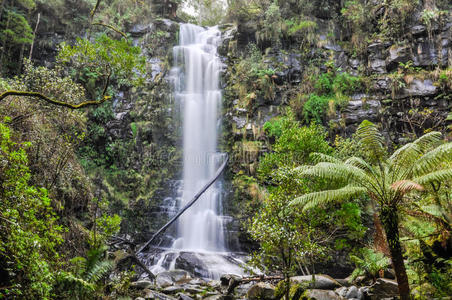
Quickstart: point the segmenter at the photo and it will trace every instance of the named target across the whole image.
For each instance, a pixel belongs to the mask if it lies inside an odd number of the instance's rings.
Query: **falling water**
[[[217,150],[218,133],[220,124],[219,112],[222,94],[219,85],[222,64],[217,54],[217,48],[221,39],[220,31],[215,27],[206,29],[192,24],[182,24],[180,30],[180,45],[174,48],[175,63],[180,73],[175,88],[175,95],[182,105],[183,117],[183,161],[184,165],[183,178],[183,189],[181,206],[185,205],[214,174],[219,166],[223,157]],[[221,192],[219,184],[215,184],[204,193],[195,205],[179,218],[177,230],[177,239],[172,247],[178,249],[201,251],[224,251],[223,219],[221,217]]]
[[[217,27],[205,28],[190,24],[182,24],[180,28],[180,44],[174,47],[174,67],[172,71],[176,103],[180,104],[183,124],[183,169],[182,188],[175,199],[180,201],[173,201],[168,197],[168,213],[186,205],[198,191],[212,178],[226,157],[217,150],[218,134],[221,123],[220,113],[222,93],[220,87],[220,75],[222,64],[217,53],[217,48],[221,40],[221,34]],[[150,254],[151,271],[156,273],[180,267],[177,262],[191,260],[196,266],[196,271],[198,276],[209,278],[219,278],[220,274],[229,273],[242,274],[243,270],[240,266],[241,260],[228,253],[225,245],[224,228],[224,223],[228,218],[222,217],[222,195],[221,182],[216,182],[179,218],[175,240],[170,248],[164,248],[159,254]]]

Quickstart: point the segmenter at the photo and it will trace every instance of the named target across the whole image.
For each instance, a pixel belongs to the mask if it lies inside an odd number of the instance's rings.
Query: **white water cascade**
[[[222,64],[217,54],[217,48],[221,40],[220,31],[215,27],[207,29],[191,24],[182,24],[180,28],[180,45],[174,48],[174,60],[176,67],[180,72],[175,85],[175,98],[182,104],[183,118],[183,190],[181,207],[188,203],[196,193],[213,176],[220,165],[223,155],[217,152],[217,143],[220,124],[219,114],[222,96],[219,84]],[[194,251],[224,251],[224,234],[221,201],[221,191],[218,184],[213,184],[201,197],[196,204],[184,213],[178,220],[177,235],[173,248]]]
[[[185,206],[200,189],[213,177],[225,158],[224,154],[218,152],[217,146],[221,122],[220,114],[222,93],[220,87],[220,76],[222,64],[217,53],[217,48],[221,41],[221,34],[217,27],[205,28],[190,24],[180,24],[179,45],[174,47],[174,67],[172,71],[172,77],[174,81],[174,95],[176,104],[180,104],[183,126],[183,176],[177,198],[167,197],[167,212],[174,212]],[[243,274],[243,269],[239,266],[242,262],[236,254],[228,253],[225,243],[224,223],[227,218],[222,215],[222,193],[221,182],[216,182],[178,219],[175,240],[170,248],[160,248],[149,255],[150,269],[155,274],[167,270],[188,267],[195,276],[218,279],[221,275],[226,273]]]

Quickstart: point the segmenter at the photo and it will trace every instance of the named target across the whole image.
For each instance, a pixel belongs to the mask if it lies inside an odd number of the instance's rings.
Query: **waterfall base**
[[[212,279],[216,280],[220,278],[221,275],[228,274],[244,275],[245,272],[242,266],[247,261],[247,256],[244,254],[221,252],[193,252],[180,250],[161,248],[154,248],[149,252],[143,253],[140,257],[145,263],[148,268],[156,275],[162,272],[169,270],[181,269],[189,272],[195,277],[212,280]]]

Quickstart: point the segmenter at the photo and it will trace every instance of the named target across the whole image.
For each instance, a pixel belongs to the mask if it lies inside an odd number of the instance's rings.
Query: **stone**
[[[374,59],[369,62],[371,71],[382,74],[386,73],[386,64],[385,60],[379,59]]]
[[[345,298],[340,296],[336,293],[335,292],[330,290],[314,289],[310,289],[305,291],[301,299],[324,300],[342,300],[347,298]]]
[[[192,300],[194,299],[189,296],[182,293],[179,293],[178,296],[178,300]]]
[[[242,277],[238,275],[232,274],[225,274],[221,276],[220,279],[221,284],[223,293],[228,294],[232,294],[235,288],[241,283],[242,279]]]
[[[146,299],[142,297],[139,297],[135,298],[135,300],[144,300]]]
[[[422,97],[435,95],[437,90],[436,86],[434,86],[432,80],[428,79],[423,80],[419,79],[413,79],[413,80],[408,87],[403,89],[403,92],[402,97],[419,96],[424,96]]]
[[[175,286],[170,286],[166,287],[163,289],[161,291],[166,294],[176,294],[185,290],[184,289],[182,286],[177,286],[177,285]]]
[[[415,36],[422,35],[426,33],[426,27],[423,25],[415,25],[410,28],[411,34],[413,34]]]
[[[202,277],[207,277],[209,273],[207,268],[202,260],[198,257],[197,257],[195,253],[187,252],[181,252],[179,256],[177,258],[175,264],[175,268],[177,269],[181,269],[186,270],[195,276]]]
[[[154,295],[154,299],[159,300],[175,300],[177,299],[171,296],[167,295],[166,295],[162,293],[160,293],[156,291],[152,291],[153,295]]]
[[[389,55],[386,59],[387,70],[389,71],[397,68],[400,62],[405,63],[410,60],[412,60],[411,54],[411,50],[409,46],[394,46],[389,49]]]
[[[349,287],[345,295],[345,298],[349,299],[354,298],[358,298],[359,300],[358,293],[359,295],[359,291],[357,287],[356,286],[352,286],[350,287]]]
[[[275,298],[275,288],[272,284],[263,282],[258,282],[260,283],[255,284],[248,290],[247,295],[248,299],[253,300],[266,300],[266,299],[270,300]]]
[[[327,275],[323,275],[321,274],[319,275],[315,275],[315,282],[312,282],[312,275],[290,277],[292,278],[289,279],[293,282],[303,284],[307,284],[309,289],[310,288],[319,289],[334,290],[333,289],[341,287],[341,285],[334,279]]]
[[[134,282],[131,283],[131,287],[133,287],[139,289],[144,289],[149,288],[153,286],[153,283],[151,281],[147,280],[142,280]]]
[[[202,299],[206,300],[232,300],[233,298],[232,296],[222,295],[212,295],[214,296],[209,296],[205,298]]]
[[[222,283],[218,280],[212,280],[207,282],[207,286],[208,286],[215,289],[220,288],[221,284]]]
[[[169,286],[173,285],[174,282],[171,276],[165,272],[158,274],[157,275],[155,280],[158,287],[159,286],[161,288],[165,288]]]
[[[148,299],[147,300],[151,299],[155,299],[155,297],[153,293],[150,289],[144,289],[143,291],[144,295],[144,299]]]
[[[397,282],[393,280],[389,279],[382,278],[378,278],[376,282],[368,288],[367,293],[366,291],[367,296],[369,296],[371,300],[375,300],[385,298],[394,297],[398,295],[399,291]]]

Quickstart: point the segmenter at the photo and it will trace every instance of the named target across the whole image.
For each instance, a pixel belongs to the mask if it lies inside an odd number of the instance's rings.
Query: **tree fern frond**
[[[362,187],[352,186],[349,185],[339,189],[316,192],[307,194],[297,198],[291,201],[289,205],[298,205],[302,206],[304,210],[334,201],[339,201],[351,198],[352,197],[366,192],[366,189]]]
[[[392,164],[404,165],[408,165],[415,161],[422,153],[421,148],[418,144],[412,143],[408,143],[397,150],[393,153],[389,159],[389,162]]]
[[[394,190],[403,194],[405,194],[413,190],[423,191],[424,189],[425,188],[421,185],[413,181],[407,180],[401,180],[392,184],[391,187]]]
[[[315,163],[323,162],[338,163],[338,164],[342,163],[342,161],[330,155],[325,154],[316,152],[314,152],[310,154],[310,159]]]
[[[423,176],[414,179],[414,181],[422,185],[428,184],[428,183],[437,181],[438,182],[444,182],[452,179],[452,169],[446,169],[444,170],[440,170],[435,172],[429,173]]]
[[[433,131],[423,135],[413,142],[414,144],[419,145],[421,151],[424,153],[430,149],[432,147],[438,146],[441,141],[442,137],[442,132]]]
[[[420,176],[430,172],[436,169],[441,162],[446,161],[452,161],[452,143],[450,142],[445,144],[441,145],[430,151],[426,153],[420,158],[415,162],[414,171],[414,175]]]
[[[90,282],[95,283],[98,281],[111,270],[114,268],[114,262],[110,260],[103,260],[105,261],[100,261],[93,266],[91,270],[88,271],[85,277],[87,277],[85,279]]]
[[[337,164],[337,163],[322,162],[302,172],[302,174],[309,176],[317,177],[325,179],[354,181],[357,182],[365,182],[369,180],[365,172],[359,168],[351,165],[347,165],[342,163]]]
[[[357,157],[349,157],[344,163],[361,169],[366,172],[368,172],[374,174],[375,174],[375,171],[371,165],[367,163],[364,159]]]
[[[375,155],[375,157],[380,158],[385,154],[384,138],[375,124],[365,119],[358,127],[356,133],[359,139],[361,144],[369,151]]]

